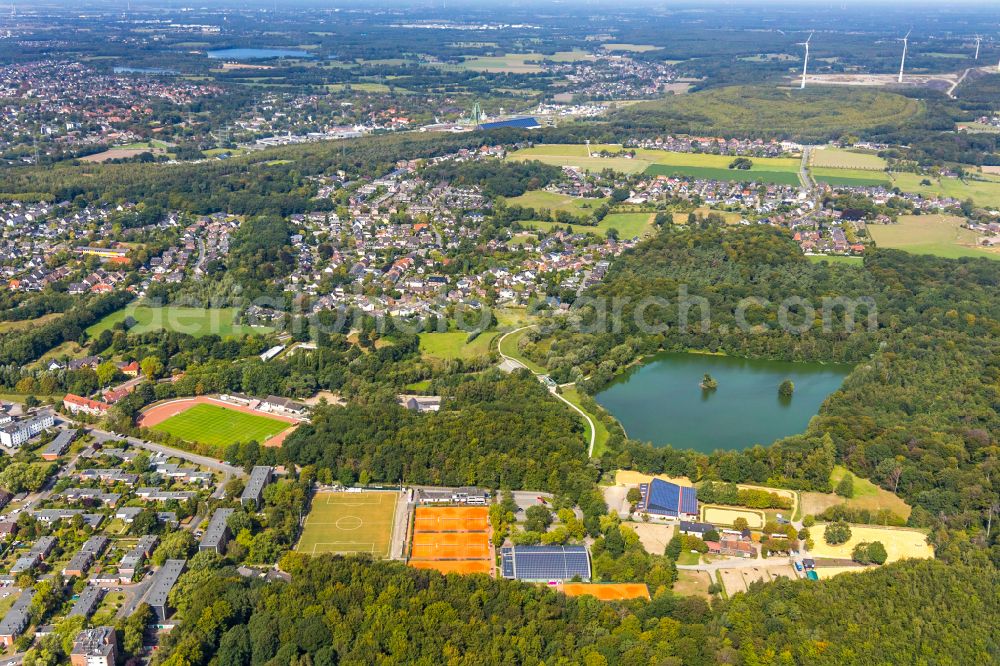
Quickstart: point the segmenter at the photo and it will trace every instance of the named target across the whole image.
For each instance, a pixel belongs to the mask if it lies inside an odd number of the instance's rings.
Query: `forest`
[[[603,465],[735,482],[751,482],[828,492],[830,470],[836,462],[900,495],[914,506],[909,524],[930,528],[939,557],[953,558],[985,546],[994,561],[1000,562],[995,530],[987,543],[985,532],[991,505],[995,514],[1000,492],[996,479],[997,456],[1000,305],[994,288],[1000,279],[1000,266],[988,260],[946,260],[885,249],[867,253],[862,267],[835,267],[807,262],[786,233],[772,228],[716,229],[665,232],[624,256],[581,303],[624,298],[621,331],[573,332],[572,319],[549,321],[549,328],[533,336],[546,339],[544,350],[529,341],[523,351],[549,368],[556,382],[578,381],[585,390],[595,393],[631,362],[656,352],[695,349],[757,358],[852,362],[857,366],[838,391],[825,402],[805,433],[782,440],[771,446],[703,455],[666,448],[658,449],[613,435]],[[837,306],[830,315],[832,326],[812,326],[800,334],[777,326],[777,303],[794,296],[814,305],[817,323],[822,315],[817,295],[872,299],[878,325],[869,327],[864,307],[858,309],[853,333],[844,326],[845,309]],[[653,334],[640,331],[633,316],[635,304],[650,295],[670,299],[667,305],[645,311],[646,322],[670,324],[669,330]],[[712,316],[708,326],[702,326],[698,305],[692,306],[691,324],[680,327],[679,288],[691,299],[704,299]],[[748,309],[746,331],[736,317],[740,300],[750,295],[767,300],[772,306]],[[801,323],[804,311],[790,308],[789,320]],[[588,323],[589,306],[582,305],[578,316]]]
[[[167,635],[154,663],[166,666],[197,666],[211,662],[220,666],[331,666],[335,664],[443,663],[460,664],[623,664],[654,663],[672,666],[708,664],[855,664],[908,663],[965,664],[993,662],[1000,651],[996,622],[1000,608],[1000,582],[996,573],[926,561],[904,562],[869,573],[845,575],[820,583],[780,581],[710,606],[702,599],[663,593],[650,600],[608,604],[589,597],[570,598],[543,587],[480,576],[450,576],[357,557],[287,555],[281,560],[292,581],[265,583],[239,576],[233,567],[213,553],[199,553],[171,595],[182,623]]]

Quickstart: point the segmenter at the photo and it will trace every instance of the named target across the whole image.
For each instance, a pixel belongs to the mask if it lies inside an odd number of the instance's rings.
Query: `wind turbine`
[[[904,45],[898,78],[898,84],[903,82],[904,67],[908,44],[908,38],[912,31],[912,29],[908,31],[902,40]]]
[[[812,31],[809,36],[805,42],[797,44],[805,47],[805,55],[804,59],[802,77],[801,82],[800,89],[804,89],[806,84],[806,79],[807,69],[809,54],[809,46],[811,38],[814,34]]]
[[[978,35],[976,35],[975,40],[975,55],[973,59],[978,60],[980,51],[981,37]]]

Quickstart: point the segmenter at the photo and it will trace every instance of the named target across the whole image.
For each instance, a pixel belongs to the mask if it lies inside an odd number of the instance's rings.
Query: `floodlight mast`
[[[903,80],[905,61],[908,45],[908,38],[912,31],[912,29],[906,33],[906,35],[902,38],[903,44],[903,49],[899,72],[898,77],[898,83],[902,83]]]
[[[805,46],[805,52],[802,75],[800,89],[804,89],[806,84],[806,79],[809,54],[809,47],[811,39],[814,33],[812,31],[806,41],[797,45]]]

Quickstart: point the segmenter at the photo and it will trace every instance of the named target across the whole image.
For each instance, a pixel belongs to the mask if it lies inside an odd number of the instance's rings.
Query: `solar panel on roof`
[[[505,577],[526,580],[564,580],[577,577],[589,579],[591,573],[588,553],[584,546],[518,546],[502,550],[502,572]]]

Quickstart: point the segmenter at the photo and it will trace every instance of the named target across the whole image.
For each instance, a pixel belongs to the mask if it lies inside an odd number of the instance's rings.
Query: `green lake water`
[[[622,375],[595,397],[596,401],[618,419],[631,439],[650,442],[655,445],[709,452],[717,449],[736,450],[759,444],[766,445],[782,437],[803,432],[827,396],[839,388],[852,366],[835,364],[798,363],[687,353],[662,353],[649,358],[644,364]],[[778,387],[785,378],[792,380],[796,389],[790,399],[778,396]],[[703,391],[699,385],[705,372],[711,374],[719,386],[715,391]]]

